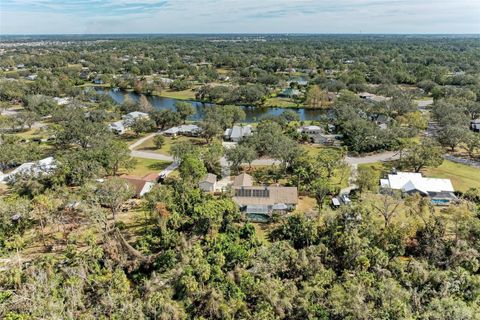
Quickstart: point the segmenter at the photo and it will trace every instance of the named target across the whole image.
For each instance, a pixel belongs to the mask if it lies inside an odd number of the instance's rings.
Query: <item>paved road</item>
[[[343,193],[349,194],[351,190],[352,190],[358,187],[355,183],[357,176],[358,171],[357,170],[359,164],[363,164],[388,161],[399,159],[399,155],[397,152],[389,151],[385,152],[366,156],[360,157],[346,157],[345,161],[351,168],[348,187],[341,189],[340,194],[345,194]]]
[[[381,153],[360,157],[346,157],[345,160],[350,166],[354,165],[370,163],[389,161],[395,160],[399,159],[399,156],[398,152],[392,151],[389,151]]]

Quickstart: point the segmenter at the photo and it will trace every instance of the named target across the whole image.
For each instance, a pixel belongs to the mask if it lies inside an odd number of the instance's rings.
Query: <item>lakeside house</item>
[[[432,204],[439,205],[447,205],[452,201],[457,199],[454,193],[454,189],[450,179],[424,178],[421,173],[401,172],[396,172],[398,173],[388,174],[387,179],[380,179],[380,185],[383,190],[392,190],[401,192],[403,194],[413,194],[417,193],[423,196],[430,197]]]
[[[372,102],[382,102],[390,100],[391,98],[374,94],[366,92],[362,92],[357,95],[361,98],[361,99]]]
[[[252,135],[252,126],[248,125],[244,126],[233,126],[233,128],[229,128],[225,130],[224,135],[224,139],[227,140],[234,142],[238,142],[244,138]]]
[[[285,89],[277,95],[280,97],[282,97],[291,98],[300,96],[301,94],[300,90],[291,88],[285,88]]]
[[[138,119],[148,119],[149,117],[150,116],[146,113],[138,111],[134,111],[122,116],[122,118],[124,121],[124,125],[128,126],[126,127],[133,125],[134,122]]]
[[[193,137],[199,136],[202,131],[202,130],[199,126],[195,125],[191,124],[193,125],[183,125],[171,128],[162,132],[163,135],[169,136],[173,136],[181,135]]]
[[[141,119],[143,118],[148,119],[149,117],[150,116],[146,113],[137,111],[134,111],[122,116],[122,120],[117,121],[109,124],[108,129],[112,132],[116,134],[122,135],[123,134],[132,126],[137,119]]]
[[[214,174],[208,173],[199,183],[199,187],[202,191],[207,192],[214,192],[216,188],[217,176]]]
[[[311,125],[309,126],[304,126],[298,129],[297,128],[297,132],[307,135],[311,143],[329,145],[333,145],[341,143],[338,139],[342,136],[341,135],[331,134],[326,134],[321,126]],[[329,127],[329,131],[330,129],[332,127]]]
[[[43,175],[49,174],[54,171],[57,167],[56,161],[53,157],[49,157],[35,162],[28,162],[21,165],[9,173],[7,174],[0,172],[0,183],[4,183],[13,182],[18,175],[26,175],[34,177],[39,177]]]
[[[150,175],[148,175],[142,178],[130,176],[121,176],[120,178],[125,181],[131,185],[134,191],[135,195],[135,197],[140,198],[144,196],[144,195],[152,190],[156,183],[150,179]]]
[[[258,222],[268,222],[274,213],[285,213],[294,210],[298,202],[298,191],[296,187],[270,186],[254,186],[252,177],[245,173],[243,173],[235,178],[232,188],[234,202],[239,206],[241,211],[245,213],[246,217],[250,220]]]

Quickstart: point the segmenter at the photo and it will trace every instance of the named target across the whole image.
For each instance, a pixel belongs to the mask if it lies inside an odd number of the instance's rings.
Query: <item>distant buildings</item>
[[[233,126],[233,128],[226,129],[224,133],[224,139],[229,141],[238,142],[244,138],[248,137],[252,135],[252,128],[249,124],[245,126]]]
[[[424,196],[428,196],[433,204],[440,205],[448,205],[451,201],[457,199],[453,192],[455,191],[450,180],[451,179],[424,178],[421,173],[397,172],[398,173],[389,174],[386,179],[381,179],[380,182],[381,188],[385,190],[396,190],[406,194],[411,194],[418,193]]]
[[[301,94],[300,90],[291,88],[287,88],[278,94],[279,97],[282,97],[291,98],[300,96]]]
[[[253,186],[253,179],[250,175],[243,173],[235,178],[232,189],[234,202],[240,207],[241,211],[245,213],[247,218],[254,221],[263,222],[269,221],[275,212],[282,213],[289,211],[294,210],[298,202],[298,192],[296,187],[270,186]]]
[[[49,174],[58,167],[57,166],[56,162],[53,157],[49,157],[35,162],[28,162],[21,165],[9,173],[4,175],[1,171],[0,174],[0,183],[6,183],[14,181],[17,176],[22,175],[26,175],[34,177],[38,177],[45,174]]]

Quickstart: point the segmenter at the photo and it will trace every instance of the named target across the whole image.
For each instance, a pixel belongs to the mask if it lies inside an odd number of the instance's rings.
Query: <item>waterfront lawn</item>
[[[291,99],[289,98],[274,97],[266,100],[264,105],[266,106],[264,107],[271,107],[290,108],[296,108],[301,107]]]
[[[188,90],[179,91],[165,90],[160,93],[159,92],[159,96],[169,98],[183,100],[195,100],[195,93],[194,89],[186,89]]]

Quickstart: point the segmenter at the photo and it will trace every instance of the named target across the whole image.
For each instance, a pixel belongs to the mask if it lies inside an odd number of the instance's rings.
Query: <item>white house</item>
[[[389,174],[386,179],[381,179],[380,184],[382,189],[398,190],[404,193],[410,194],[417,193],[431,198],[433,204],[445,205],[456,199],[456,197],[453,192],[455,191],[451,182],[450,179],[424,178],[421,173],[398,172],[393,174]]]
[[[209,173],[199,182],[199,187],[202,191],[207,192],[211,192],[215,191],[216,187],[217,178],[216,175]]]
[[[196,136],[200,134],[201,130],[201,128],[196,125],[183,125],[179,126],[170,128],[167,130],[163,131],[163,134],[169,136],[183,135],[188,136]]]
[[[35,177],[38,177],[44,174],[48,174],[52,172],[57,167],[56,162],[53,157],[49,157],[35,162],[28,162],[21,165],[14,170],[7,174],[0,173],[0,182],[5,183],[9,182],[14,180],[17,175],[27,175]]]
[[[225,140],[229,140],[234,142],[238,142],[244,138],[252,135],[252,128],[249,124],[245,126],[233,126],[233,128],[226,129],[224,133],[224,136]]]
[[[149,118],[149,116],[147,113],[136,111],[134,111],[122,116],[122,118],[124,121],[124,125],[131,126],[134,122],[135,120],[143,118]]]
[[[54,97],[53,100],[59,105],[66,105],[70,103],[72,99],[71,97],[66,97],[62,98],[58,97]]]
[[[117,121],[108,125],[108,127],[113,133],[120,134],[120,135],[125,133],[126,132],[126,128],[124,124],[124,121],[120,120],[121,121]]]
[[[319,134],[323,133],[323,129],[319,126],[313,125],[309,125],[311,126],[304,126],[300,128],[297,130],[299,133],[303,133],[311,135]]]

